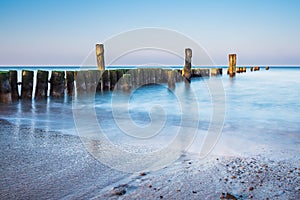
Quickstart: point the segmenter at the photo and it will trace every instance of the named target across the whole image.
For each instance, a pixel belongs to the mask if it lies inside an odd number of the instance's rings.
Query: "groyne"
[[[185,82],[186,84],[190,84],[191,80],[196,77],[203,77],[218,76],[223,74],[223,68],[192,68],[192,51],[189,47],[185,49],[185,61],[182,69],[145,68],[127,69],[105,69],[104,54],[104,44],[96,44],[95,50],[96,54],[97,70],[83,70],[75,71],[61,70],[55,71],[37,70],[37,72],[30,70],[22,70],[20,83],[18,80],[18,71],[14,70],[6,71],[0,71],[0,103],[9,103],[21,99],[45,99],[49,96],[52,98],[62,98],[66,96],[71,96],[75,94],[87,93],[92,94],[99,92],[118,90],[129,91],[135,88],[150,84],[166,84],[170,90],[175,89],[177,82]],[[234,77],[238,73],[246,72],[246,67],[236,67],[237,59],[236,54],[229,54],[229,63],[227,73],[230,77]],[[256,71],[260,70],[260,67],[256,66],[249,69],[252,71]],[[265,70],[269,70],[268,65]]]

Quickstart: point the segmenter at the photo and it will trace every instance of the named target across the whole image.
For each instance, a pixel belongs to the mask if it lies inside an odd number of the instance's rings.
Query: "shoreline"
[[[113,199],[119,198],[126,199],[172,199],[177,198],[200,199],[252,199],[300,199],[300,172],[299,163],[294,160],[273,160],[264,155],[250,156],[225,156],[211,155],[203,160],[199,160],[195,155],[188,153],[172,164],[158,171],[129,174],[111,169],[93,158],[84,148],[79,138],[74,135],[65,135],[58,132],[36,129],[32,129],[28,126],[16,126],[0,118],[1,148],[0,197],[5,199],[24,198],[59,198],[72,199],[76,198]]]

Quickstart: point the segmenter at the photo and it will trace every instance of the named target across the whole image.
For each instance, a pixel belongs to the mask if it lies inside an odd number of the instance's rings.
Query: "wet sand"
[[[0,119],[0,199],[85,199],[89,198],[98,199],[223,199],[300,199],[300,173],[299,158],[275,160],[262,155],[250,156],[210,156],[204,160],[197,159],[197,155],[187,154],[171,165],[155,172],[141,172],[133,174],[129,174],[111,169],[94,159],[85,149],[77,136],[61,134],[57,132],[33,129],[28,126],[16,126]]]

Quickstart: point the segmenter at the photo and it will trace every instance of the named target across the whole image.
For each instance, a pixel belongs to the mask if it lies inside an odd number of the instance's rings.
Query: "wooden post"
[[[74,85],[75,75],[74,71],[67,71],[66,74],[66,80],[67,90],[67,94],[68,96],[72,96],[74,93]]]
[[[171,90],[175,89],[175,71],[173,70],[169,70],[168,73],[168,88]]]
[[[96,44],[96,51],[97,65],[99,70],[105,70],[104,55],[104,48],[103,44]]]
[[[115,87],[118,81],[117,72],[116,70],[111,70],[109,71],[110,77],[110,90],[114,90]]]
[[[266,65],[265,70],[269,70],[269,66],[267,66]]]
[[[11,89],[9,79],[9,72],[0,72],[0,102],[3,103],[8,103],[12,102]]]
[[[211,76],[215,76],[222,75],[222,68],[212,68],[211,71]]]
[[[101,83],[103,91],[109,91],[110,87],[110,79],[108,70],[104,70],[102,73],[101,78]]]
[[[137,73],[137,69],[133,69],[127,72],[128,73],[132,76],[131,77],[132,88],[134,88],[138,87],[138,80]]]
[[[155,72],[155,83],[161,83],[162,81],[162,69],[156,69]]]
[[[63,71],[52,71],[52,73],[50,81],[51,85],[50,90],[50,96],[53,97],[57,98],[64,97],[65,85],[65,72]]]
[[[35,97],[36,99],[40,99],[43,98],[43,99],[47,98],[48,84],[48,79],[49,73],[48,71],[44,71],[38,70],[37,73],[37,83],[35,93]]]
[[[229,54],[229,65],[228,72],[231,77],[234,76],[235,76],[236,72],[236,54]]]
[[[81,97],[83,93],[84,94],[86,91],[86,84],[85,82],[87,75],[88,72],[86,71],[78,71],[76,77],[76,88],[77,96]]]
[[[253,71],[253,67],[250,67],[250,71],[252,72]]]
[[[182,74],[186,79],[186,80],[189,84],[191,80],[191,69],[192,65],[191,67],[192,50],[190,48],[186,48],[188,49],[185,49],[185,64],[183,69]]]
[[[181,73],[182,75],[182,70],[176,70],[176,82],[180,82],[185,81],[183,80],[186,78],[182,77]]]
[[[12,101],[17,100],[19,99],[18,86],[17,71],[16,70],[12,70],[8,72],[10,72],[10,79],[11,95]]]
[[[21,97],[23,99],[32,99],[33,83],[33,78],[34,74],[33,71],[31,71],[23,70],[22,73],[22,80]]]
[[[139,68],[137,70],[137,76],[136,79],[138,88],[139,87],[144,85],[144,73],[143,69]]]
[[[123,74],[122,81],[122,87],[123,91],[127,91],[126,92],[130,91],[132,86],[131,81],[131,75],[129,74]]]

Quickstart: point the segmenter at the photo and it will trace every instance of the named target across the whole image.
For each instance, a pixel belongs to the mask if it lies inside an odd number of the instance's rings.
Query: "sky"
[[[115,36],[131,30],[153,27],[175,31],[193,40],[204,49],[216,65],[228,65],[228,53],[236,53],[238,58],[238,65],[300,65],[300,1],[296,0],[283,1],[269,0],[204,0],[185,1],[169,0],[154,0],[150,1],[134,0],[123,1],[119,0],[106,1],[100,0],[35,0],[0,0],[0,65],[81,65],[94,48],[96,43],[102,43]],[[145,50],[144,54],[131,55],[128,59],[122,59],[116,64],[133,65],[142,63],[149,52]],[[181,60],[166,56],[165,64],[182,65]],[[105,53],[110,54],[114,49],[105,49]]]

